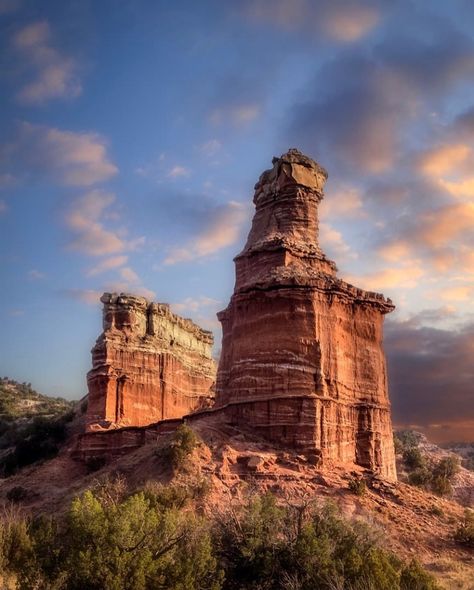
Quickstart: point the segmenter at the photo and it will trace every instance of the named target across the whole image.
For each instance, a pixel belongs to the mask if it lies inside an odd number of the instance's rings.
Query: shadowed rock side
[[[105,293],[100,300],[104,303],[103,316],[103,331],[92,351],[93,368],[88,374],[89,399],[86,420],[87,432],[127,426],[144,426],[164,419],[177,418],[209,405],[214,395],[211,391],[215,378],[215,364],[211,355],[213,337],[211,333],[200,328],[190,320],[184,319],[172,313],[167,304],[151,303],[141,297]]]
[[[392,302],[379,294],[361,290],[337,278],[336,265],[325,256],[318,243],[318,205],[322,198],[327,172],[314,161],[295,150],[290,150],[280,158],[273,158],[273,168],[263,173],[255,187],[255,214],[247,242],[242,252],[235,258],[236,278],[234,293],[227,308],[218,314],[223,330],[223,341],[216,388],[216,407],[224,409],[227,420],[233,423],[248,426],[271,440],[318,455],[321,461],[334,460],[360,464],[389,479],[396,479],[395,463],[385,360],[382,345],[383,317],[394,309]]]

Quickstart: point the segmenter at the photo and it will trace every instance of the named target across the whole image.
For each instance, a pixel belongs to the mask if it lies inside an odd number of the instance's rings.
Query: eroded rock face
[[[224,410],[228,421],[251,427],[271,440],[319,455],[322,462],[334,460],[362,465],[390,479],[396,478],[395,463],[385,361],[382,345],[383,316],[394,309],[393,303],[379,294],[363,291],[337,278],[336,265],[325,256],[318,243],[318,205],[322,198],[327,174],[322,167],[296,150],[291,150],[279,158],[273,158],[273,168],[263,173],[255,187],[254,200],[256,211],[246,245],[236,259],[236,280],[234,293],[227,308],[217,315],[223,326],[223,342],[217,380],[216,406]]]
[[[127,426],[144,426],[164,419],[177,418],[209,405],[213,398],[212,388],[215,378],[215,364],[211,355],[213,337],[211,333],[201,329],[190,320],[184,319],[172,313],[166,304],[150,303],[144,298],[130,295],[105,293],[100,300],[104,303],[103,316],[103,331],[92,351],[93,368],[88,374],[89,399],[86,420],[88,432]]]

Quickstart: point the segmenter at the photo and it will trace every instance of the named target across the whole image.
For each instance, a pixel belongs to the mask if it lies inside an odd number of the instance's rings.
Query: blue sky
[[[297,146],[328,169],[329,179],[321,215],[321,245],[337,263],[342,277],[359,286],[382,292],[394,300],[398,309],[387,322],[386,341],[395,418],[399,424],[416,424],[439,438],[473,437],[474,321],[474,41],[472,31],[474,5],[467,1],[301,0],[184,1],[108,0],[54,1],[0,0],[1,45],[0,142],[0,253],[1,291],[0,373],[31,383],[43,392],[77,398],[85,394],[91,347],[101,328],[99,296],[105,290],[129,291],[172,304],[177,312],[220,334],[214,312],[226,306],[233,287],[233,257],[243,245],[252,214],[253,185],[274,156]]]

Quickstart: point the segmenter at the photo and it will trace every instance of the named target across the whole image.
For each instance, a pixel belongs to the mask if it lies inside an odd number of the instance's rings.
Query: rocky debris
[[[144,298],[131,295],[105,293],[101,298],[103,305],[103,331],[92,350],[92,369],[88,375],[89,398],[86,418],[87,432],[134,426],[145,426],[161,420],[180,417],[195,410],[209,406],[213,398],[212,389],[215,377],[215,365],[211,352],[213,341],[212,333],[202,329],[190,320],[182,318],[172,313],[168,305],[160,303],[150,303]]]
[[[396,479],[395,463],[385,361],[382,345],[383,316],[394,309],[392,302],[379,294],[361,290],[337,278],[336,265],[325,256],[318,243],[318,205],[322,198],[327,173],[321,166],[295,149],[273,160],[273,168],[263,173],[255,187],[254,200],[256,211],[246,245],[236,259],[236,280],[234,293],[227,308],[217,315],[223,326],[223,341],[216,388],[216,408],[220,408],[228,423],[249,428],[270,440],[311,455],[315,463],[328,464],[333,460],[363,466],[387,479]]]

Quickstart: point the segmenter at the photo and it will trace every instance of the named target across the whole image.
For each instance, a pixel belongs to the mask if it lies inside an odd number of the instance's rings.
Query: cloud
[[[123,255],[119,255],[104,259],[96,265],[87,271],[86,276],[91,277],[98,275],[125,265],[128,260],[128,256]]]
[[[14,142],[6,146],[5,151],[13,165],[19,166],[29,172],[33,170],[42,176],[46,175],[67,186],[88,186],[108,180],[118,172],[117,168],[110,160],[107,153],[107,141],[96,133],[66,131],[55,128],[23,122],[20,126],[17,138]]]
[[[221,301],[205,296],[201,296],[197,298],[188,297],[184,301],[177,303],[173,303],[172,307],[177,313],[181,314],[184,312],[190,312],[188,311],[196,312],[201,310],[204,308],[216,308],[221,305]]]
[[[357,188],[348,186],[342,186],[336,190],[330,189],[325,196],[319,207],[320,218],[323,219],[347,217],[359,217],[363,215],[363,204],[361,194]]]
[[[336,6],[333,4],[332,10],[327,10],[322,19],[322,28],[328,36],[338,41],[347,42],[351,42],[356,41],[364,37],[378,24],[380,16],[379,12],[372,7],[350,4],[349,3],[345,6]]]
[[[379,248],[377,253],[385,260],[391,262],[399,262],[411,255],[412,247],[407,241],[401,240],[397,240]]]
[[[61,292],[67,297],[79,301],[88,305],[100,305],[100,297],[102,296],[102,292],[88,289],[68,289]]]
[[[330,257],[333,257],[341,261],[348,258],[357,258],[357,254],[353,253],[349,245],[344,240],[341,233],[329,224],[327,223],[321,223],[319,228],[320,232],[319,236],[321,245],[324,251],[327,251]]]
[[[217,311],[221,306],[222,302],[206,296],[201,296],[196,298],[188,297],[184,301],[177,303],[172,303],[171,306],[172,310],[177,314],[186,316],[191,315],[197,324],[209,330],[219,330],[221,326],[216,316]]]
[[[17,32],[13,39],[13,46],[24,58],[30,70],[34,73],[35,77],[33,81],[25,84],[18,93],[17,97],[20,102],[27,104],[41,104],[51,99],[66,98],[74,98],[81,94],[82,88],[78,75],[78,65],[73,58],[62,55],[52,44],[50,27],[47,21],[39,21],[28,25]]]
[[[190,170],[184,167],[179,165],[176,165],[170,169],[167,175],[169,178],[173,178],[186,177],[190,175]]]
[[[464,143],[455,142],[450,142],[448,138],[445,144],[426,150],[420,154],[418,162],[418,169],[426,176],[436,183],[443,189],[452,196],[456,198],[466,198],[474,200],[474,176],[473,172],[474,162],[474,151],[472,147]],[[449,134],[454,134],[455,125]]]
[[[418,238],[418,240],[429,246],[436,248],[450,243],[455,239],[466,233],[471,233],[474,226],[474,202],[472,203],[461,203],[442,207],[433,211],[429,211],[420,216],[418,226],[412,229],[414,239]]]
[[[106,229],[101,221],[105,211],[115,202],[115,195],[99,189],[94,189],[75,200],[65,216],[66,225],[75,234],[75,238],[68,244],[70,249],[92,256],[100,256],[118,253],[127,249],[127,243],[116,232]]]
[[[353,275],[345,274],[344,279],[350,283],[371,291],[376,291],[395,288],[412,289],[418,286],[420,278],[424,275],[424,269],[419,261],[415,260],[413,261],[408,261],[402,266],[384,269],[376,271],[363,275]]]
[[[119,273],[122,279],[130,283],[134,284],[139,282],[140,281],[139,277],[135,271],[131,268],[129,267],[125,267],[120,269]]]
[[[143,286],[139,281],[135,282],[121,281],[116,281],[114,282],[106,283],[104,289],[104,290],[108,292],[127,293],[131,293],[144,297],[150,301],[154,300],[156,296],[155,292]]]
[[[385,260],[392,262],[399,261],[405,261],[414,256],[423,258],[426,268],[430,263],[437,272],[472,272],[474,261],[472,255],[472,250],[474,246],[474,235],[472,231],[474,224],[474,202],[460,202],[414,213],[410,212],[396,220],[391,229],[395,235],[390,239],[386,234],[382,238],[383,243],[377,247],[378,254]]]
[[[416,317],[404,322],[387,321],[385,332],[385,347],[388,363],[388,372],[394,418],[395,422],[403,424],[419,424],[427,426],[434,423],[453,423],[458,421],[474,419],[473,389],[474,375],[474,365],[471,360],[474,349],[474,324],[469,323],[458,329],[442,329],[424,326]]]
[[[466,301],[474,299],[474,284],[470,286],[465,285],[453,287],[446,288],[439,291],[439,295],[443,300],[456,301]]]
[[[5,201],[4,200],[0,200],[0,215],[4,214],[8,209],[8,207]]]
[[[183,247],[178,247],[171,249],[164,261],[164,265],[172,265],[183,262],[204,258],[213,254],[224,248],[229,246],[236,242],[240,235],[242,223],[247,219],[247,209],[243,204],[235,201],[230,201],[226,204],[217,206],[212,210],[208,211],[208,218],[203,229],[191,240]]]
[[[301,30],[312,33],[321,33],[339,42],[351,42],[356,41],[367,35],[379,22],[380,14],[376,2],[364,2],[349,0],[336,1],[322,0],[315,2],[308,0],[248,0],[243,3],[245,13],[247,17],[258,22],[269,23],[287,30]]]
[[[463,164],[471,153],[470,147],[464,144],[446,145],[427,150],[420,158],[419,167],[423,173],[436,178],[442,175],[451,173],[461,164]]]
[[[21,0],[0,0],[0,15],[6,14],[17,11],[20,8],[21,4]]]
[[[256,119],[257,119],[261,111],[261,105],[254,103],[245,103],[241,104],[231,104],[219,107],[213,110],[209,115],[209,119],[212,124],[217,125],[230,121],[235,126],[250,123]]]
[[[207,141],[201,144],[198,148],[201,154],[207,157],[211,157],[215,156],[219,152],[220,152],[222,148],[222,144],[219,140],[214,138]]]
[[[43,273],[35,269],[31,270],[27,273],[29,278],[33,280],[41,280],[46,278],[46,275]]]
[[[379,175],[393,171],[407,153],[414,130],[424,126],[431,130],[436,122],[432,115],[439,110],[448,96],[453,95],[461,84],[469,81],[474,73],[474,49],[472,39],[452,27],[437,21],[431,27],[430,36],[414,34],[412,28],[401,30],[397,25],[386,29],[384,36],[374,45],[361,45],[353,49],[342,49],[315,68],[314,78],[299,94],[288,116],[289,124],[285,137],[287,143],[298,145],[310,154],[329,154],[329,162],[340,174],[364,174]]]

